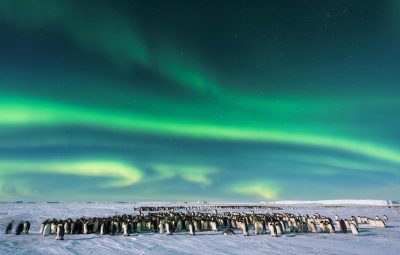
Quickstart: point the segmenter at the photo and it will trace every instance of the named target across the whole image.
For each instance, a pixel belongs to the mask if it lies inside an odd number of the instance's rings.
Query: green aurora
[[[400,109],[400,73],[398,60],[400,56],[400,10],[397,1],[276,1],[97,1],[5,0],[0,2],[0,71],[0,200],[188,200],[233,200],[367,198],[395,199],[400,190],[400,120],[397,116]]]

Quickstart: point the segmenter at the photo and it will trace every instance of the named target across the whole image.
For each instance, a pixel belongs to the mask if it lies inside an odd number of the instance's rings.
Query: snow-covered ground
[[[374,228],[368,225],[359,225],[360,236],[353,236],[350,232],[346,234],[340,233],[333,234],[317,233],[287,233],[280,237],[272,237],[268,235],[255,235],[251,231],[248,237],[243,236],[240,230],[236,230],[236,235],[225,236],[220,232],[200,232],[192,237],[185,232],[175,233],[170,236],[148,232],[129,236],[130,237],[91,234],[87,235],[66,235],[64,241],[57,241],[53,235],[44,237],[39,234],[40,223],[47,218],[68,218],[110,216],[117,214],[137,214],[133,211],[134,207],[146,205],[161,205],[162,203],[0,203],[0,254],[395,254],[399,254],[400,246],[400,215],[390,203],[363,200],[365,202],[321,203],[281,202],[284,210],[257,210],[264,212],[283,212],[309,214],[318,213],[333,218],[336,213],[342,218],[360,215],[371,217],[386,215],[390,218],[386,228]],[[5,225],[12,220],[28,220],[32,223],[30,234],[24,235],[4,234]],[[206,207],[208,203],[185,203],[184,206],[206,206],[195,210],[213,210]],[[164,203],[169,206],[176,203]],[[260,203],[252,205],[265,205],[265,203]],[[269,204],[277,205],[276,201]]]

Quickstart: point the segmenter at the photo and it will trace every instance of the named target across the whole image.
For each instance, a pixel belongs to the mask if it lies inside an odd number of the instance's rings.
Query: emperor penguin
[[[226,229],[223,231],[223,235],[234,235],[235,234],[233,230],[229,228],[227,229]]]
[[[99,223],[99,233],[100,235],[104,235],[105,233],[105,221],[103,220],[102,219]]]
[[[189,227],[189,234],[191,235],[195,235],[195,227],[193,222],[192,220],[189,224],[188,229]]]
[[[271,236],[276,237],[277,233],[276,229],[275,224],[271,223],[273,222],[268,222],[268,226],[270,233]]]
[[[183,223],[181,219],[178,219],[176,225],[176,230],[177,232],[182,231],[183,227]]]
[[[71,220],[70,223],[70,229],[68,230],[70,230],[69,234],[74,234],[75,224],[75,222]]]
[[[336,219],[336,230],[337,228],[340,232],[341,231],[340,220],[341,219]]]
[[[294,232],[298,233],[299,231],[299,223],[297,219],[293,219],[292,224],[293,222],[293,228]]]
[[[195,229],[196,232],[200,231],[200,229],[201,231],[199,222],[196,218],[193,222]]]
[[[105,220],[101,223],[100,228],[100,235],[104,235],[107,234],[108,230],[108,225],[106,220]]]
[[[306,221],[303,221],[301,224],[302,228],[302,232],[307,233],[309,231],[308,224],[307,225]]]
[[[359,231],[357,227],[354,223],[350,223],[350,228],[352,232],[353,235],[359,235]]]
[[[111,235],[115,235],[116,231],[116,227],[113,220],[112,222],[111,220],[110,227],[110,231],[109,231]]]
[[[159,232],[160,234],[164,234],[165,230],[165,225],[163,220],[161,220],[158,227],[159,228]]]
[[[345,220],[345,224],[347,229],[351,228],[350,227],[350,223],[346,218]]]
[[[339,229],[342,231],[340,232],[347,233],[347,229],[348,229],[346,225],[344,220],[342,219],[340,219],[339,222],[339,227],[340,225]]]
[[[43,233],[44,227],[47,223],[46,219],[45,221],[42,222],[39,233],[40,233],[41,236]]]
[[[57,223],[54,221],[51,223],[50,234],[56,234],[57,228]]]
[[[88,234],[89,232],[88,226],[89,222],[87,221],[86,220],[83,224],[83,234]]]
[[[215,232],[218,231],[218,225],[216,220],[214,219],[213,218],[210,222],[211,230]]]
[[[23,226],[23,230],[22,233],[25,234],[29,234],[30,227],[30,223],[29,221],[25,221]]]
[[[141,232],[142,226],[141,222],[139,220],[136,224],[136,232],[139,233]]]
[[[123,235],[125,236],[129,236],[130,234],[128,230],[128,224],[125,220],[122,224]]]
[[[379,220],[375,220],[375,226],[378,227],[385,228],[386,226],[384,221],[380,219]]]
[[[326,226],[330,234],[331,232],[331,234],[335,233],[335,230],[333,225],[331,224],[333,223],[328,222],[327,221]]]
[[[18,223],[18,224],[15,229],[15,233],[16,235],[20,235],[22,233],[24,224],[25,223],[22,222]]]
[[[255,220],[254,223],[254,229],[255,235],[262,234],[263,230],[262,224],[259,220]]]
[[[241,225],[243,233],[243,236],[249,236],[249,230],[247,222],[244,220]]]
[[[275,222],[276,236],[278,237],[282,235],[283,233],[282,227],[279,221],[277,222]]]
[[[57,228],[56,233],[57,231],[57,238],[55,239],[60,240],[64,240],[64,236],[65,232],[64,229],[64,225],[61,221],[58,225],[57,223]]]
[[[133,225],[131,221],[129,219],[127,223],[127,228],[129,233],[133,233]]]
[[[325,221],[320,221],[319,226],[322,233],[325,232],[327,232],[326,225],[325,226]]]
[[[289,231],[292,232],[294,232],[294,228],[293,223],[290,219],[288,222]]]
[[[316,232],[317,234],[317,227],[314,221],[310,221],[309,225],[310,225],[311,232],[315,234]]]
[[[99,228],[99,220],[96,218],[94,218],[93,229],[93,233],[97,233]]]
[[[70,222],[69,220],[66,220],[64,224],[64,231],[67,235],[68,234],[70,233],[70,225],[71,227]]]
[[[14,221],[12,219],[12,221],[8,223],[6,227],[5,234],[11,234]]]
[[[376,227],[376,224],[374,219],[368,219],[369,224],[374,227]]]
[[[165,225],[166,234],[168,235],[172,235],[172,227],[170,222],[166,222]]]
[[[51,223],[47,222],[44,226],[43,231],[43,236],[47,236],[50,235],[51,227]]]
[[[118,221],[119,220],[116,220],[112,223],[114,224],[115,232],[113,234],[121,232],[120,231],[120,225]]]

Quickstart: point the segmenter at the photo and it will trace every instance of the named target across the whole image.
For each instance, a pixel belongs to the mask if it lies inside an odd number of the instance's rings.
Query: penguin
[[[100,227],[100,235],[105,235],[107,231],[106,229],[107,229],[106,221],[103,221]]]
[[[345,224],[347,229],[350,229],[350,224],[348,220],[346,218],[345,220]]]
[[[20,235],[22,233],[24,224],[25,223],[22,222],[18,223],[18,224],[15,229],[15,235]]]
[[[294,228],[293,223],[290,219],[288,222],[289,231],[292,232],[290,233],[294,232]]]
[[[309,225],[310,225],[311,232],[315,234],[316,232],[317,234],[317,227],[314,221],[310,221]]]
[[[319,226],[322,233],[325,232],[326,232],[326,225],[324,224],[325,222],[324,221],[320,221]]]
[[[350,223],[350,228],[352,232],[353,235],[359,235],[359,231],[357,227],[354,223]]]
[[[385,228],[386,226],[384,221],[380,219],[379,220],[375,220],[375,226],[378,227]]]
[[[262,226],[261,221],[260,223],[257,219],[255,222],[254,220],[254,229],[255,235],[262,234]]]
[[[383,218],[386,223],[388,221],[388,217],[385,215],[383,215]]]
[[[189,223],[189,234],[191,235],[195,235],[195,227],[192,221]]]
[[[51,224],[50,223],[46,223],[44,226],[43,231],[43,236],[47,236],[50,235],[51,228]]]
[[[158,228],[159,228],[159,232],[160,234],[164,234],[165,230],[165,225],[163,221],[160,221]]]
[[[109,227],[109,234],[114,235],[115,235],[116,231],[116,226],[112,220],[111,223]]]
[[[141,225],[140,221],[136,223],[136,232],[139,233],[140,233],[142,228]]]
[[[271,222],[268,222],[268,226],[270,233],[271,236],[276,237],[277,233],[275,225]]]
[[[278,237],[282,235],[283,233],[281,224],[279,222],[275,222],[276,236]]]
[[[301,227],[302,231],[303,232],[305,233],[309,232],[308,224],[304,221],[301,223],[302,229]]]
[[[70,232],[70,226],[71,226],[69,221],[67,221],[69,220],[65,221],[64,226],[64,232],[67,234],[71,233]]]
[[[61,221],[58,225],[57,223],[57,231],[56,229],[57,236],[56,240],[64,240],[64,233],[65,235],[64,227],[64,223],[63,225]]]
[[[249,230],[248,225],[246,221],[243,221],[241,224],[242,229],[243,233],[243,236],[249,236]]]
[[[336,227],[339,231],[343,231],[341,229],[340,223],[340,219],[337,219],[336,222]]]
[[[376,227],[376,224],[374,219],[368,219],[369,224],[374,227]]]
[[[131,224],[130,220],[128,220],[127,225],[127,230],[130,235],[133,231],[132,222]]]
[[[348,229],[346,225],[344,220],[342,218],[341,220],[340,218],[339,223],[340,228],[338,228],[342,231],[340,232],[347,233],[347,229]]]
[[[208,229],[208,221],[206,219],[202,219],[204,220],[201,220],[201,228],[203,231],[207,231]]]
[[[12,220],[11,222],[7,224],[5,232],[5,234],[11,234],[12,229],[14,221]]]
[[[93,233],[97,233],[99,228],[99,220],[96,218],[94,218],[93,229]]]
[[[79,219],[75,221],[74,226],[73,233],[76,234],[82,234],[83,232],[83,224],[81,220]]]
[[[180,218],[177,222],[176,227],[176,231],[178,232],[182,230],[183,226],[182,227],[183,224],[181,219]]]
[[[128,230],[128,223],[124,221],[122,224],[123,235],[125,236],[129,236],[130,234]]]
[[[299,232],[298,224],[297,223],[297,219],[292,218],[291,220],[292,224],[292,231],[290,232],[297,232],[295,233]]]
[[[223,232],[223,235],[226,235],[224,236],[229,235],[234,235],[235,234],[233,230],[229,228],[227,230],[226,228]]]
[[[45,222],[42,222],[39,233],[40,233],[41,236],[43,233],[44,227],[47,223],[47,221],[43,221]]]
[[[69,234],[74,234],[75,224],[75,222],[71,220],[70,223],[70,229],[68,230],[70,230]]]
[[[89,222],[87,221],[86,220],[83,224],[83,234],[88,234],[89,233],[88,226]]]
[[[30,223],[29,221],[25,221],[23,226],[23,230],[22,233],[25,234],[29,234],[30,227]]]
[[[333,225],[329,222],[327,222],[326,224],[327,230],[328,228],[329,233],[334,234],[335,233],[335,229]]]
[[[215,232],[219,230],[218,229],[217,221],[214,219],[210,221],[211,230]]]
[[[57,229],[57,225],[56,222],[52,222],[50,226],[51,227],[50,230],[50,234],[56,234]]]
[[[195,231],[197,232],[200,231],[200,225],[198,220],[194,220],[193,223],[195,227]]]
[[[170,222],[166,222],[165,225],[166,236],[167,235],[172,235],[171,223]]]

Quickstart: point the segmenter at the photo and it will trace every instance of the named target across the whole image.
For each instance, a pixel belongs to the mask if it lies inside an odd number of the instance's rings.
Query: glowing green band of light
[[[338,137],[320,136],[304,133],[287,132],[278,130],[237,128],[224,126],[210,125],[206,123],[186,123],[134,114],[126,114],[118,112],[104,111],[65,105],[42,101],[29,100],[13,97],[0,97],[0,125],[10,124],[15,125],[60,125],[75,124],[123,130],[149,132],[151,133],[199,138],[240,140],[281,143],[308,146],[312,146],[345,151],[374,158],[393,162],[400,163],[400,152],[395,150],[371,143]]]

